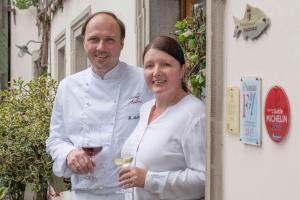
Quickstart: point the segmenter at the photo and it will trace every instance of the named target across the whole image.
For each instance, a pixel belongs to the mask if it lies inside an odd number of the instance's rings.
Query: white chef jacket
[[[171,106],[157,118],[148,125],[148,119],[152,108],[156,100],[152,100],[143,105],[140,112],[140,120],[134,131],[124,144],[122,151],[122,155],[132,155],[134,158],[133,165],[137,167],[143,168],[148,170],[146,177],[144,188],[135,188],[134,193],[134,200],[150,200],[167,199],[174,200],[199,199],[204,196],[205,180],[205,108],[203,103],[198,99],[191,95],[187,95],[175,105]]]
[[[139,119],[139,111],[141,104],[153,97],[145,84],[141,68],[130,66],[120,61],[119,64],[105,75],[103,79],[95,73],[89,68],[66,78],[60,82],[57,93],[52,113],[50,128],[50,135],[46,142],[47,151],[52,157],[54,161],[53,168],[54,173],[58,176],[71,177],[72,186],[72,190],[89,190],[93,193],[106,195],[110,193],[114,193],[118,189],[118,169],[113,160],[120,156],[121,148],[124,142],[135,127]],[[102,151],[95,156],[96,168],[94,174],[97,178],[96,180],[88,180],[85,175],[79,175],[72,172],[66,165],[66,158],[69,152],[84,145],[83,143],[93,145],[103,145]]]

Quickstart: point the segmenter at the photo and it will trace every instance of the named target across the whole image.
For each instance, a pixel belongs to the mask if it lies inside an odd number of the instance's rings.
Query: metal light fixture
[[[41,43],[41,42],[33,40],[29,40],[26,44],[27,45],[17,45],[15,46],[19,48],[18,56],[21,57],[23,57],[26,53],[30,55],[32,55],[32,54],[28,49],[28,45],[31,43]]]

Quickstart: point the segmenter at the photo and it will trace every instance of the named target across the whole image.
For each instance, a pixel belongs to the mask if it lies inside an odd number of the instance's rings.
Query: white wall
[[[125,47],[122,51],[120,59],[130,64],[135,65],[136,63],[136,38],[135,25],[136,21],[135,12],[135,0],[107,0],[103,1],[97,0],[86,0],[82,1],[74,0],[65,1],[63,11],[59,10],[55,15],[52,22],[51,33],[51,46],[54,47],[54,40],[61,32],[65,30],[66,36],[66,74],[69,75],[71,68],[71,42],[70,37],[71,33],[70,30],[71,22],[83,11],[88,7],[91,6],[91,13],[104,10],[111,11],[117,15],[124,23],[126,27]],[[51,71],[55,70],[54,69],[54,48],[51,48]]]
[[[16,20],[16,24],[14,24],[14,18],[11,14],[11,80],[16,79],[20,77],[26,81],[32,80],[33,76],[33,70],[32,59],[30,55],[26,54],[22,57],[18,57],[18,53],[19,49],[15,45],[24,45],[30,40],[34,40],[39,41],[38,36],[38,30],[36,24],[36,10],[35,6],[25,10],[20,10],[16,8],[16,14],[15,18]],[[29,51],[38,50],[40,45],[36,43],[30,43],[28,46]]]
[[[262,114],[263,113],[266,96],[269,89],[274,85],[281,85],[285,90],[290,101],[291,119],[290,128],[288,136],[279,144],[274,143],[269,137],[263,119],[262,124],[262,147],[256,147],[243,144],[239,140],[239,136],[235,135],[228,135],[225,131],[223,134],[223,152],[224,200],[277,200],[288,199],[293,200],[300,199],[300,161],[299,157],[300,147],[300,136],[299,132],[300,128],[300,89],[298,84],[300,69],[300,2],[296,0],[279,1],[267,0],[263,1],[259,0],[226,0],[224,36],[225,68],[225,86],[239,86],[241,76],[257,76],[262,78]],[[257,40],[253,41],[250,40],[246,41],[241,36],[237,39],[233,37],[234,24],[232,16],[238,17],[239,19],[243,17],[245,9],[247,3],[253,6],[261,9],[270,17],[271,24],[267,31]]]

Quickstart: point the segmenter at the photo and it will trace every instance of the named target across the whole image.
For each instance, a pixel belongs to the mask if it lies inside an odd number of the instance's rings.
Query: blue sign
[[[241,90],[240,97],[240,139],[243,143],[260,146],[261,144],[261,79],[257,77],[243,77],[241,79],[240,92]]]

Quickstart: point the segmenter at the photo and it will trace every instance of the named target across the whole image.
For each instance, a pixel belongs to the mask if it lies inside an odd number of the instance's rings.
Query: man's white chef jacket
[[[47,151],[52,157],[54,161],[53,168],[54,173],[58,176],[71,177],[72,185],[73,190],[92,190],[98,194],[103,194],[114,193],[118,189],[118,169],[113,160],[120,156],[120,151],[124,142],[134,129],[139,119],[139,107],[146,101],[152,98],[152,95],[145,84],[142,69],[137,67],[133,67],[121,62],[117,66],[106,74],[103,79],[96,74],[89,68],[83,71],[68,77],[60,82],[57,93],[52,113],[50,128],[50,135],[46,142]],[[85,175],[78,175],[72,172],[66,165],[66,158],[69,152],[75,149],[82,147],[85,143],[92,145],[103,145],[103,150],[95,156],[96,168],[94,173],[98,180],[88,180]]]
[[[143,168],[148,170],[146,177],[144,188],[134,188],[134,200],[158,200],[162,199],[175,200],[190,200],[199,199],[204,196],[205,180],[205,105],[198,99],[191,95],[187,95],[176,104],[167,108],[163,113],[148,125],[148,120],[151,110],[155,103],[155,100],[149,101],[141,107],[141,117],[139,122],[134,131],[126,141],[123,146],[122,155],[132,155],[134,158],[133,165],[137,167]]]

